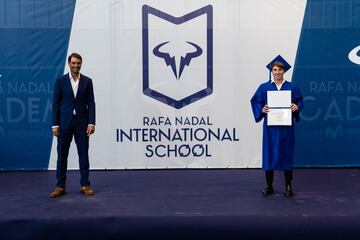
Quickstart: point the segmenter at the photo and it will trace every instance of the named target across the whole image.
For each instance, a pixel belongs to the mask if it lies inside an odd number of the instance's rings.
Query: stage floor
[[[262,197],[261,191],[265,184],[263,171],[256,169],[240,169],[236,170],[179,170],[91,171],[90,179],[97,194],[89,197],[79,193],[79,171],[68,171],[67,194],[54,200],[48,197],[49,192],[53,190],[55,182],[55,171],[27,172],[0,172],[0,229],[1,239],[78,239],[118,239],[122,238],[141,239],[145,238],[168,239],[262,239],[266,237],[281,239],[308,239],[312,238],[343,239],[360,239],[360,169],[295,169],[293,185],[295,196],[291,198],[283,197],[284,181],[282,172],[276,171],[274,180],[275,194],[269,197]]]

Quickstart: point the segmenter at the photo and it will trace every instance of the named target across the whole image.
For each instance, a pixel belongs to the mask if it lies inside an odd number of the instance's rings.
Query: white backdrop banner
[[[174,1],[160,0],[156,1],[122,0],[77,0],[76,4],[69,45],[68,53],[77,52],[83,56],[83,64],[82,73],[93,79],[97,114],[96,132],[90,139],[90,160],[92,169],[201,168],[232,168],[261,167],[262,124],[255,124],[251,111],[250,99],[259,84],[268,80],[269,74],[265,66],[279,54],[291,65],[294,65],[305,10],[306,0],[289,1],[285,0],[220,0],[196,1],[180,0]],[[78,168],[78,159],[75,146],[72,145],[69,157],[69,168]],[[49,169],[54,169],[56,165],[56,140],[52,147]],[[285,75],[287,80],[292,80],[292,69]]]

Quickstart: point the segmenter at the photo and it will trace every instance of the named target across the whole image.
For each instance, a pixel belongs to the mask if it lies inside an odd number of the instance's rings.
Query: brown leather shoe
[[[66,193],[65,188],[57,187],[56,187],[54,191],[49,194],[50,198],[53,198],[58,197],[65,194]]]
[[[80,188],[80,192],[88,196],[93,195],[94,195],[94,190],[89,186],[84,186]]]

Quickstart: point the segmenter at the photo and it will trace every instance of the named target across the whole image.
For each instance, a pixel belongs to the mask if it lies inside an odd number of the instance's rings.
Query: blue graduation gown
[[[295,142],[295,134],[294,121],[298,122],[300,118],[299,117],[300,112],[303,107],[303,97],[298,87],[293,83],[286,81],[283,84],[280,90],[291,90],[291,102],[297,104],[299,111],[292,113],[292,126],[267,126],[267,115],[262,112],[263,107],[267,104],[267,91],[278,91],[275,83],[270,81],[260,85],[251,100],[252,111],[256,122],[258,122],[264,119],[263,124],[263,150],[262,154],[263,158],[263,162],[262,166],[263,170],[291,170],[293,167],[293,154]]]

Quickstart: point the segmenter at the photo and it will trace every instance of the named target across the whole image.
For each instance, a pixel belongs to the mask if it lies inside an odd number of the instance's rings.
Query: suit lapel
[[[72,87],[71,82],[69,75],[70,74],[67,74],[65,80],[65,86],[68,90],[68,91],[70,90],[72,94],[71,95],[73,96],[74,100],[75,98]]]
[[[85,81],[84,83],[84,78],[80,76],[78,88],[77,94],[75,99],[77,99],[82,92],[84,87]]]

